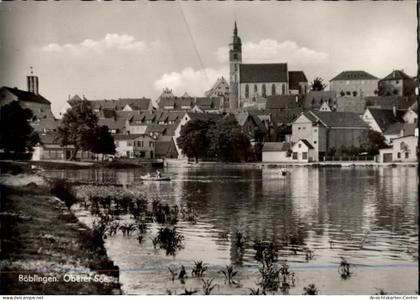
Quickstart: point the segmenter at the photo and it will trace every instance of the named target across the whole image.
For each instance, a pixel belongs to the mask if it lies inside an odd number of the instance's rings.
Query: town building
[[[113,134],[116,148],[116,157],[133,158],[144,158],[149,159],[155,157],[155,145],[156,139],[150,135],[144,134]]]
[[[264,125],[260,118],[256,115],[250,112],[241,112],[233,114],[234,116],[242,130],[242,131],[249,139],[251,143],[260,142],[264,142],[267,138],[267,129]]]
[[[305,74],[301,71],[293,71],[289,72],[287,63],[246,64],[242,62],[242,44],[239,36],[236,22],[235,22],[232,41],[229,45],[229,67],[230,73],[229,108],[233,110],[251,105],[257,101],[258,97],[265,97],[276,95],[286,95],[290,93],[306,93],[308,85]]]
[[[262,155],[262,162],[287,162],[291,160],[291,150],[292,144],[288,142],[267,142],[263,144]]]
[[[373,130],[378,132],[384,135],[385,139],[388,144],[391,143],[391,140],[394,136],[394,130],[389,131],[387,135],[386,133],[387,129],[393,124],[400,123],[404,123],[403,117],[406,112],[405,110],[398,110],[394,107],[393,109],[382,109],[378,108],[368,107],[362,117],[364,122]]]
[[[305,140],[315,149],[312,158],[315,161],[323,160],[329,150],[334,149],[338,149],[351,146],[360,147],[361,138],[365,136],[369,127],[358,114],[343,112],[331,112],[309,111],[301,114],[292,124],[292,131],[291,142],[295,143],[301,140]]]
[[[205,92],[205,97],[214,98],[223,97],[226,99],[230,98],[229,97],[229,84],[226,79],[222,76],[223,77],[218,78],[211,88],[209,90]]]
[[[378,157],[378,162],[382,163],[391,162],[417,162],[418,160],[417,154],[418,150],[418,128],[415,128],[414,133],[402,134],[401,136],[394,139],[391,148],[380,149]]]
[[[370,96],[377,95],[378,91],[378,78],[364,71],[359,70],[357,71],[344,71],[339,74],[330,80],[330,91],[334,91],[337,95]]]
[[[379,95],[390,96],[390,95],[407,96],[415,96],[415,90],[417,85],[415,80],[401,70],[394,70],[388,75],[379,81],[378,85],[379,89]]]

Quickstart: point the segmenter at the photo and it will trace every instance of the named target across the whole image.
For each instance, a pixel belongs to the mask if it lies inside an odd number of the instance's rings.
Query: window
[[[255,83],[254,88],[254,93],[257,93],[258,91],[258,87]]]
[[[298,127],[298,130],[302,129],[300,128],[302,127]]]
[[[298,159],[298,153],[297,152],[293,152],[293,158],[294,160]]]
[[[397,158],[400,159],[401,157],[401,153],[399,151],[397,154]]]
[[[264,83],[262,86],[262,97],[266,97],[266,87]]]
[[[285,90],[285,84],[282,84],[282,94],[284,95],[286,93]]]
[[[315,140],[312,142],[315,144],[318,142]]]
[[[301,143],[299,143],[298,146],[298,148],[301,148]]]
[[[236,60],[238,56],[237,53],[234,53],[233,55],[233,59]]]
[[[302,152],[302,159],[307,159],[308,153],[306,152]]]
[[[249,98],[249,86],[247,83],[245,86],[245,98]]]
[[[405,158],[408,159],[409,157],[409,153],[407,152],[405,152]]]
[[[316,132],[317,132],[317,129],[315,127],[313,131]]]
[[[153,141],[150,141],[149,143],[149,147],[152,148],[153,146]]]
[[[276,95],[276,89],[275,84],[272,84],[271,93],[272,95]]]

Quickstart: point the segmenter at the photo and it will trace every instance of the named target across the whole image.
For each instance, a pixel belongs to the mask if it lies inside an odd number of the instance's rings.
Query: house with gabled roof
[[[344,71],[332,78],[330,82],[329,90],[334,92],[338,95],[371,96],[375,96],[378,92],[378,83],[379,79],[365,71],[361,70],[352,70],[348,71]]]
[[[342,147],[360,146],[361,138],[365,136],[369,128],[359,115],[355,113],[343,112],[331,112],[309,111],[301,114],[292,124],[292,131],[291,142],[297,142],[300,140],[306,140],[314,149],[313,161],[323,160],[329,150],[334,149],[338,149]]]
[[[396,162],[418,162],[418,156],[417,158],[418,148],[418,128],[416,127],[413,132],[404,132],[398,137],[394,139],[392,144],[390,148],[380,149],[377,157],[379,163]]]
[[[214,98],[223,97],[227,99],[229,96],[229,85],[225,78],[223,76],[219,78],[218,78],[211,88],[207,91],[205,92],[205,96],[210,98]]]
[[[113,135],[116,148],[116,154],[118,157],[133,158],[155,158],[155,143],[156,139],[150,135],[144,134],[115,134]]]
[[[266,138],[267,133],[267,129],[262,122],[260,118],[256,115],[250,112],[240,112],[233,115],[241,128],[243,133],[250,139],[251,143],[256,142],[263,142]]]
[[[388,96],[392,95],[405,96],[415,96],[415,90],[417,85],[415,80],[410,76],[406,74],[403,70],[394,70],[385,77],[379,81],[378,85],[379,89],[379,95],[383,95]]]
[[[405,110],[398,110],[394,107],[393,109],[382,109],[378,108],[368,107],[362,117],[363,121],[373,130],[381,133],[385,138],[387,143],[391,142],[390,138],[392,138],[393,132],[387,136],[385,134],[386,130],[393,124],[400,123],[404,123],[403,117],[406,112]]]

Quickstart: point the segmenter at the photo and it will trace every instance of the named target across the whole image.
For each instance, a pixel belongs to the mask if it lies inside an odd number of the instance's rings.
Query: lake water
[[[226,165],[166,168],[163,173],[170,175],[172,180],[168,182],[142,182],[139,177],[151,171],[139,169],[119,170],[101,169],[69,170],[48,170],[48,176],[70,178],[75,180],[125,184],[129,188],[144,191],[150,196],[159,195],[164,202],[194,209],[198,214],[198,223],[178,222],[177,227],[185,237],[185,248],[179,251],[175,257],[165,255],[164,251],[154,251],[150,238],[158,228],[153,224],[144,242],[140,246],[135,237],[114,236],[107,239],[106,244],[109,255],[121,269],[121,278],[124,292],[130,294],[165,294],[167,289],[178,293],[185,287],[177,282],[171,283],[167,266],[185,265],[190,270],[195,260],[202,260],[210,265],[209,273],[220,283],[214,294],[248,294],[250,288],[255,288],[258,274],[253,245],[255,240],[271,241],[278,245],[287,240],[294,240],[298,247],[285,246],[279,251],[279,258],[287,260],[292,270],[296,272],[297,284],[289,293],[301,294],[303,287],[310,283],[315,283],[322,294],[373,294],[380,288],[390,293],[401,293],[412,294],[418,291],[417,281],[418,213],[418,182],[417,171],[415,167],[341,168],[315,168],[301,167],[291,168],[291,174],[285,177],[281,176],[279,169],[230,167]],[[215,272],[229,264],[235,264],[240,274],[241,286],[233,288],[223,284],[223,276]],[[355,272],[351,279],[342,280],[336,271],[341,257],[345,257],[354,267]],[[237,249],[234,236],[237,231],[243,233],[246,241],[244,249]],[[185,286],[200,289],[200,280],[192,279]],[[312,249],[314,258],[306,262],[304,248]]]

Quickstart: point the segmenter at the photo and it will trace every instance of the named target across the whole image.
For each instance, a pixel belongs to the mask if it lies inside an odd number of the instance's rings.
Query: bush
[[[57,197],[62,201],[63,201],[67,208],[70,208],[73,204],[77,202],[77,199],[73,190],[73,188],[71,184],[65,180],[63,179],[56,179],[51,182],[50,183],[50,190],[51,194]]]

